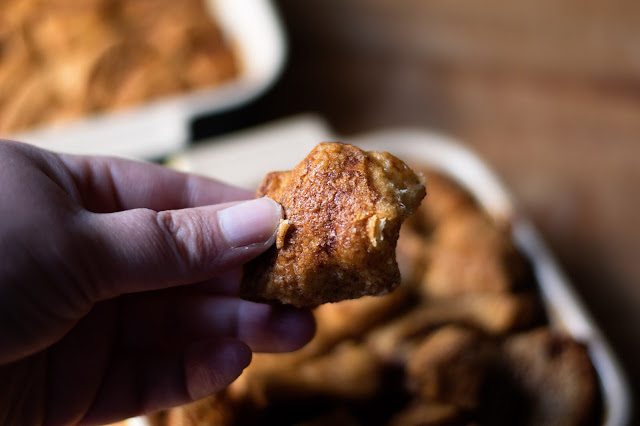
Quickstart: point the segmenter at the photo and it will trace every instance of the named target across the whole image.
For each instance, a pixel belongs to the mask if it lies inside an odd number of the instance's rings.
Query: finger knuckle
[[[177,259],[189,270],[206,268],[208,264],[215,263],[215,259],[219,257],[220,251],[213,237],[213,231],[207,223],[197,216],[184,211],[179,212],[173,211],[165,211],[157,213],[157,222],[159,227],[165,235],[167,243]]]

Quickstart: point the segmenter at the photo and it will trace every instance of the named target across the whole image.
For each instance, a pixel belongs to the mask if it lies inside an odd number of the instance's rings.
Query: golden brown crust
[[[289,401],[303,398],[329,396],[340,399],[351,400],[361,400],[373,397],[380,390],[382,362],[364,346],[350,341],[346,341],[337,345],[329,352],[306,360],[293,365],[284,364],[280,361],[273,365],[271,372],[264,368],[260,373],[264,387],[263,390],[271,401]]]
[[[395,257],[395,249],[401,222],[417,208],[426,192],[420,177],[399,160],[388,153],[365,152],[356,147],[338,143],[321,143],[293,171],[271,173],[266,176],[258,191],[258,196],[268,196],[279,202],[283,207],[288,227],[279,243],[257,259],[247,265],[240,291],[241,296],[249,300],[283,303],[303,307],[311,307],[324,303],[356,298],[366,295],[382,295],[392,290],[400,283],[400,275]]]
[[[388,426],[445,426],[464,425],[469,423],[461,412],[460,408],[453,404],[431,401],[424,401],[420,399],[414,401],[402,410],[394,415],[390,421]]]
[[[476,293],[443,299],[436,299],[421,304],[398,317],[379,326],[367,336],[367,342],[371,349],[388,362],[397,363],[405,362],[419,341],[438,328],[450,324],[471,327],[493,336],[501,336],[511,332],[530,327],[540,322],[542,314],[539,302],[533,294]]]
[[[524,395],[525,404],[528,408],[528,417],[524,425],[585,425],[592,424],[596,413],[598,394],[595,372],[585,347],[568,336],[545,329],[538,329],[529,332],[515,335],[506,341],[504,347],[507,366]]]
[[[432,400],[451,403],[464,408],[473,409],[479,406],[482,393],[490,376],[492,366],[497,362],[499,353],[498,348],[482,335],[472,330],[456,326],[446,326],[434,332],[420,343],[412,353],[406,365],[408,387],[427,400]]]
[[[517,285],[521,284],[527,272],[527,266],[521,255],[516,249],[508,235],[495,224],[490,217],[482,212],[474,212],[467,209],[452,214],[440,223],[431,236],[432,245],[422,282],[421,290],[425,296],[452,296],[472,292],[506,292],[515,290]]]

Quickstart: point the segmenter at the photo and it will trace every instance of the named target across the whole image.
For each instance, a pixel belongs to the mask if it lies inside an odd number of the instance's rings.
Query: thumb
[[[282,216],[282,209],[278,203],[266,197],[244,202],[157,212],[146,209],[137,209],[107,214],[90,214],[86,230],[90,229],[92,242],[90,259],[93,281],[97,283],[96,301],[127,293],[158,289],[203,281],[222,271],[246,262],[260,254],[273,244],[277,227]]]

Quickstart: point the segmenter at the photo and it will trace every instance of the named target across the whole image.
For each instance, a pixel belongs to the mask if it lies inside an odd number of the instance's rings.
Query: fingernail
[[[237,247],[268,243],[275,235],[276,230],[282,217],[282,210],[280,205],[270,198],[265,197],[240,203],[217,212],[218,222],[224,237],[231,247]]]

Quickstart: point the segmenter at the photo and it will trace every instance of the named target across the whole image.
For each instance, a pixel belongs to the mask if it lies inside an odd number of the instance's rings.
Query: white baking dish
[[[273,6],[269,0],[207,0],[213,17],[217,20],[234,47],[241,64],[240,75],[231,81],[215,87],[169,97],[125,110],[85,118],[66,124],[52,125],[11,135],[11,139],[29,142],[39,146],[58,151],[71,153],[115,155],[147,159],[159,158],[183,148],[188,141],[190,121],[197,115],[219,112],[249,101],[265,91],[279,75],[286,56],[285,39],[281,25]]]
[[[247,188],[255,188],[267,171],[290,170],[320,141],[341,141],[354,144],[368,150],[388,151],[402,159],[435,167],[447,172],[467,187],[495,218],[511,223],[515,242],[531,260],[540,285],[541,294],[553,328],[563,329],[587,346],[599,377],[604,407],[603,426],[622,426],[628,424],[631,412],[631,399],[630,390],[618,361],[602,333],[585,308],[571,285],[562,273],[531,223],[516,210],[512,198],[506,188],[483,161],[462,145],[441,135],[420,130],[397,130],[377,132],[353,138],[340,138],[333,134],[320,118],[312,116],[303,116],[251,130],[200,145],[174,158],[171,163],[174,167],[206,175]]]

